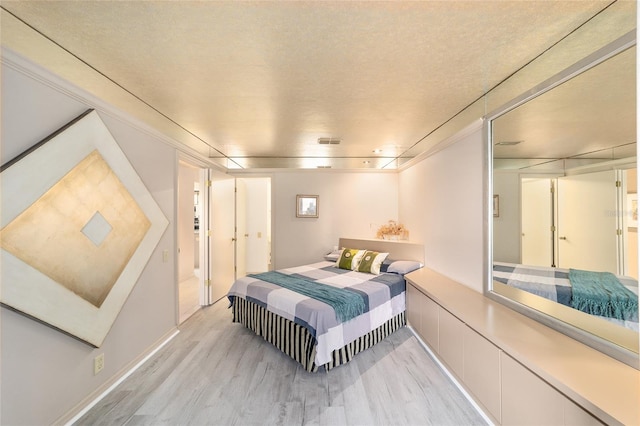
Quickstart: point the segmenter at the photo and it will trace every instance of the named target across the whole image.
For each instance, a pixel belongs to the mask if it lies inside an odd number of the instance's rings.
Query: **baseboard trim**
[[[451,373],[448,368],[422,339],[409,324],[407,327],[425,350],[441,369],[461,392],[483,418],[486,421],[487,425],[495,425],[495,422],[474,399],[464,386],[459,381],[456,376]]]
[[[177,328],[173,328],[160,338],[143,353],[130,362],[115,375],[94,391],[68,412],[57,420],[53,425],[61,425],[70,426],[78,420],[107,395],[168,343],[180,332]]]

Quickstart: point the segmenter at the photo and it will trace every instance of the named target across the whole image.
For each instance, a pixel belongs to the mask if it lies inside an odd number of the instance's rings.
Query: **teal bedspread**
[[[335,287],[299,277],[281,273],[276,271],[270,271],[265,273],[253,274],[248,275],[288,289],[323,302],[333,307],[339,321],[345,322],[365,312],[365,302],[363,296],[355,292]]]
[[[590,314],[623,320],[627,320],[631,316],[638,310],[638,297],[632,292],[622,285],[613,273],[605,272],[596,272],[573,269],[569,269],[569,278],[572,288],[572,294],[571,307]]]

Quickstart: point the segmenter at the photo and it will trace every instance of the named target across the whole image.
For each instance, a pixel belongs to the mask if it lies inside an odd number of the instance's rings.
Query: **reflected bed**
[[[575,309],[577,308],[575,283],[569,277],[573,275],[572,270],[559,268],[543,267],[497,262],[493,263],[493,280],[507,285]],[[630,277],[624,276],[611,276],[616,278],[619,288],[606,291],[610,303],[620,301],[625,307],[614,313],[609,308],[605,314],[602,309],[589,309],[583,307],[579,310],[597,317],[619,325],[631,330],[638,331],[638,281]],[[625,298],[625,294],[631,297]]]

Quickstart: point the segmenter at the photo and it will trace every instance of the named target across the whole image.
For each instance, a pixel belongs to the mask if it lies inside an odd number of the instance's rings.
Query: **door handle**
[[[560,240],[567,240],[567,238],[563,236],[559,237]]]
[[[236,241],[236,238],[232,238],[231,241],[234,242]]]

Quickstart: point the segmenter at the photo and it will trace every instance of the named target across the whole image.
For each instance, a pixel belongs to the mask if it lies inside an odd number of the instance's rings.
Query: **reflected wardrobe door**
[[[558,178],[558,233],[558,268],[571,268],[618,273],[617,224],[616,209],[617,203],[616,170],[611,170],[600,172],[569,176]]]
[[[549,267],[553,266],[553,205],[552,201],[553,195],[551,191],[552,179],[548,178],[523,178],[521,182],[522,224],[521,242],[522,264]]]

